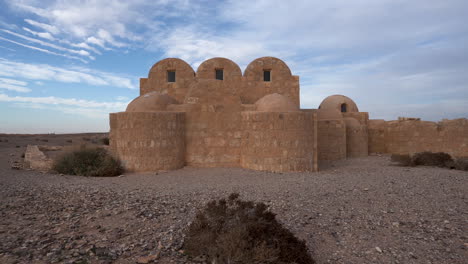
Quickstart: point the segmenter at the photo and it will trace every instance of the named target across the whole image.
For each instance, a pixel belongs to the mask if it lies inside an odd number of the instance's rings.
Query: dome
[[[342,113],[335,109],[318,109],[317,112],[317,116],[318,120],[332,120],[341,119],[343,118]]]
[[[258,100],[255,104],[257,108],[257,111],[266,112],[284,112],[299,111],[299,107],[295,105],[292,100],[284,96],[277,93],[273,93],[275,94],[270,94],[265,96]]]
[[[357,119],[350,117],[344,119],[346,124],[347,128],[355,130],[359,130],[362,127],[360,123]]]
[[[166,94],[161,94],[157,92],[152,92],[145,94],[138,97],[128,104],[126,112],[146,112],[165,111],[169,104],[177,104],[177,101],[168,95]]]
[[[333,96],[329,96],[323,100],[319,107],[319,109],[327,110],[331,109],[336,110],[340,112],[359,112],[358,108],[354,101],[348,97],[347,97],[343,95],[331,95]]]

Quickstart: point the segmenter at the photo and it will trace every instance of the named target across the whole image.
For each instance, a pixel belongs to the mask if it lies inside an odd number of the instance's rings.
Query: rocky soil
[[[96,139],[104,135],[0,135],[0,263],[183,263],[199,261],[189,259],[181,249],[184,239],[184,231],[198,210],[211,199],[223,197],[232,192],[240,192],[241,198],[265,202],[283,223],[300,238],[305,240],[316,263],[468,263],[468,172],[428,167],[405,168],[391,165],[389,156],[374,156],[337,162],[318,173],[267,173],[234,168],[201,169],[189,168],[164,173],[132,174],[111,178],[93,178],[57,175],[24,170],[11,169],[11,163],[21,158],[27,144],[40,144],[61,145],[89,138]]]

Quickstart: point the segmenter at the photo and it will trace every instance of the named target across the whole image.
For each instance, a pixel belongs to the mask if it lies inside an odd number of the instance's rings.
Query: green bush
[[[275,214],[267,210],[267,206],[263,203],[256,203],[240,200],[238,194],[231,194],[228,199],[214,200],[208,203],[204,209],[198,212],[194,220],[188,228],[184,245],[185,252],[192,257],[205,256],[208,263],[299,263],[310,264],[315,263],[308,252],[305,242],[299,240],[287,229],[282,226],[275,218]]]
[[[82,149],[67,153],[61,156],[54,161],[53,169],[59,173],[71,175],[94,176],[115,176],[123,174],[123,168],[120,162],[107,153],[107,151],[101,148],[92,148],[90,149]]]
[[[398,163],[401,166],[415,166],[415,164],[414,164],[411,156],[407,154],[399,155],[401,154],[392,154],[391,157],[391,161],[394,162]]]
[[[448,154],[443,152],[439,152],[435,153],[429,152],[425,151],[427,152],[422,152],[416,153],[414,154],[412,159],[414,164],[417,165],[433,166],[442,167],[450,167],[450,163],[454,161],[453,160],[452,157]]]

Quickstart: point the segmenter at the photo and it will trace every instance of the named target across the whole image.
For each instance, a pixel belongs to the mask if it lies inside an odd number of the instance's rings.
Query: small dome
[[[332,109],[336,110],[340,112],[359,112],[358,108],[354,101],[348,97],[341,95],[331,95],[333,96],[329,96],[323,100],[319,107],[319,109],[325,109],[327,110]]]
[[[318,109],[317,112],[317,116],[318,120],[332,120],[341,119],[343,118],[342,113],[335,109]]]
[[[362,127],[360,123],[357,119],[350,117],[344,119],[345,121],[345,123],[347,127],[348,128],[358,130],[356,129],[361,129],[361,127]]]
[[[255,104],[257,108],[257,111],[266,112],[284,112],[299,111],[299,107],[295,105],[292,100],[284,96],[277,93],[273,93],[265,96],[258,100]]]
[[[169,104],[177,104],[177,101],[168,95],[166,94],[161,94],[157,92],[152,92],[145,94],[138,97],[128,104],[126,112],[146,112],[165,111]]]

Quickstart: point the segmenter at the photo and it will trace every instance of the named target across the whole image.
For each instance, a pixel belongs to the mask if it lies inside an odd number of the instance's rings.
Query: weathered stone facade
[[[162,60],[151,68],[147,78],[140,78],[140,95],[128,105],[126,112],[110,114],[110,149],[120,159],[129,171],[152,171],[177,169],[187,165],[199,167],[235,167],[276,172],[297,171],[318,171],[320,163],[347,158],[367,156],[371,152],[390,152],[400,153],[424,150],[446,150],[444,146],[450,149],[449,153],[456,155],[468,155],[466,137],[458,147],[449,138],[468,134],[468,121],[447,121],[442,125],[430,125],[414,119],[389,122],[370,120],[367,112],[360,112],[354,101],[344,95],[333,95],[325,98],[318,109],[300,109],[299,86],[299,77],[292,74],[288,66],[282,60],[272,57],[262,57],[251,62],[243,73],[237,64],[226,58],[214,58],[201,63],[196,72],[183,60],[172,58]]]

